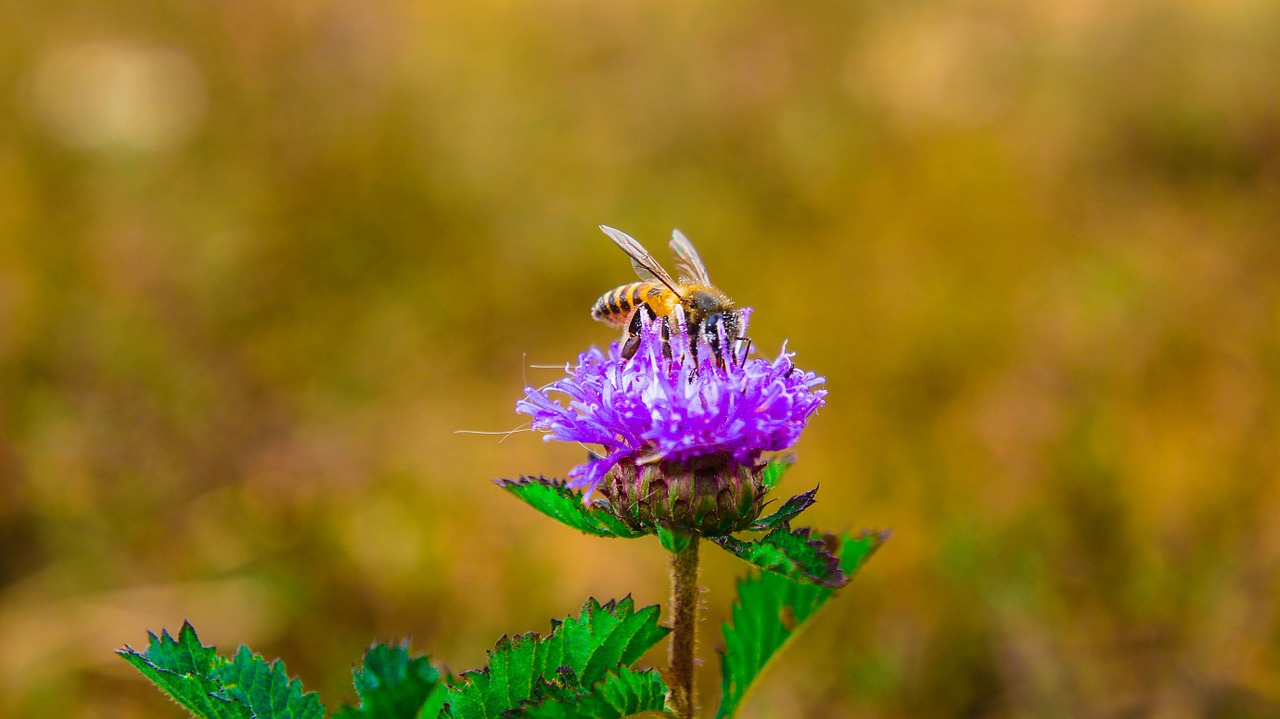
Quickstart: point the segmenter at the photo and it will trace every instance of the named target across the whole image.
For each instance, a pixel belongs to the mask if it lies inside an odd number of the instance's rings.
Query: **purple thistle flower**
[[[532,428],[548,433],[545,438],[603,447],[602,455],[569,471],[569,486],[583,488],[587,498],[620,461],[632,466],[648,466],[658,462],[687,462],[706,457],[724,457],[741,466],[757,466],[763,452],[787,449],[796,443],[811,416],[825,401],[824,378],[797,369],[784,349],[774,361],[723,354],[723,362],[704,342],[693,348],[681,315],[663,340],[665,321],[645,321],[638,351],[629,361],[621,359],[619,343],[611,344],[607,355],[594,346],[579,356],[577,366],[568,368],[566,377],[539,388],[525,388],[525,398],[517,402],[516,411],[532,416]],[[551,398],[554,393],[568,398],[568,405]],[[722,340],[721,348],[733,345]]]

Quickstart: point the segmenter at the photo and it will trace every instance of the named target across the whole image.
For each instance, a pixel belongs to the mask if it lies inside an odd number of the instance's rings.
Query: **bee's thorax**
[[[733,305],[729,298],[714,288],[699,287],[686,292],[681,302],[691,323],[698,324],[708,317],[714,314],[732,311]]]

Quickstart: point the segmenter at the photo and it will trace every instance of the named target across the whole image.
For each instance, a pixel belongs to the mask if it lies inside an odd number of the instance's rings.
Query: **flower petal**
[[[613,343],[606,353],[594,347],[581,354],[564,378],[539,388],[527,388],[515,410],[531,416],[533,428],[549,433],[546,438],[602,446],[608,453],[570,471],[571,486],[586,487],[588,495],[620,459],[650,457],[682,461],[718,454],[731,454],[738,462],[755,463],[762,452],[786,449],[795,444],[811,416],[825,403],[824,378],[797,369],[785,348],[773,361],[726,353],[720,358],[701,340],[695,351],[680,313],[674,321],[644,321],[639,348],[631,359],[622,359],[619,343]],[[668,324],[668,339],[663,339],[663,325]]]

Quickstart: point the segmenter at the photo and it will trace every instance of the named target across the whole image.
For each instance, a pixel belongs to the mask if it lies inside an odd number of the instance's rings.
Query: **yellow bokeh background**
[[[625,259],[595,227],[604,222],[632,233],[659,255],[677,225],[697,243],[718,285],[754,311],[750,334],[766,356],[788,343],[801,365],[828,377],[829,403],[810,425],[782,491],[822,490],[807,522],[828,530],[892,527],[893,539],[765,677],[743,717],[1280,717],[1280,14],[1267,0],[858,3],[358,2],[354,0],[88,3],[75,1],[10,5],[0,13],[0,717],[181,716],[111,650],[187,620],[225,652],[244,641],[320,691],[331,707],[352,699],[348,673],[370,640],[404,638],[455,672],[477,667],[501,634],[543,630],[591,596],[666,602],[665,556],[655,542],[591,539],[536,515],[490,482],[523,474],[561,476],[584,455],[523,432],[505,438],[455,433],[513,429],[521,387],[554,379],[552,366],[616,337],[586,312],[598,294],[633,277]],[[718,632],[743,565],[711,548],[705,553],[704,703],[715,706]]]

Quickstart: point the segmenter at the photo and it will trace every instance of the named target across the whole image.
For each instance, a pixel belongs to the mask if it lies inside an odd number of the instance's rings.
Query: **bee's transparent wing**
[[[631,262],[633,269],[637,275],[637,276],[646,281],[657,280],[656,276],[633,258]]]
[[[679,285],[639,242],[625,233],[610,227],[601,225],[600,229],[613,240],[631,259],[638,276],[644,279],[655,279],[661,282],[678,295],[682,296]]]
[[[676,266],[686,276],[695,282],[706,285],[711,284],[706,268],[697,251],[687,237],[680,230],[674,229],[670,247],[677,259]]]

